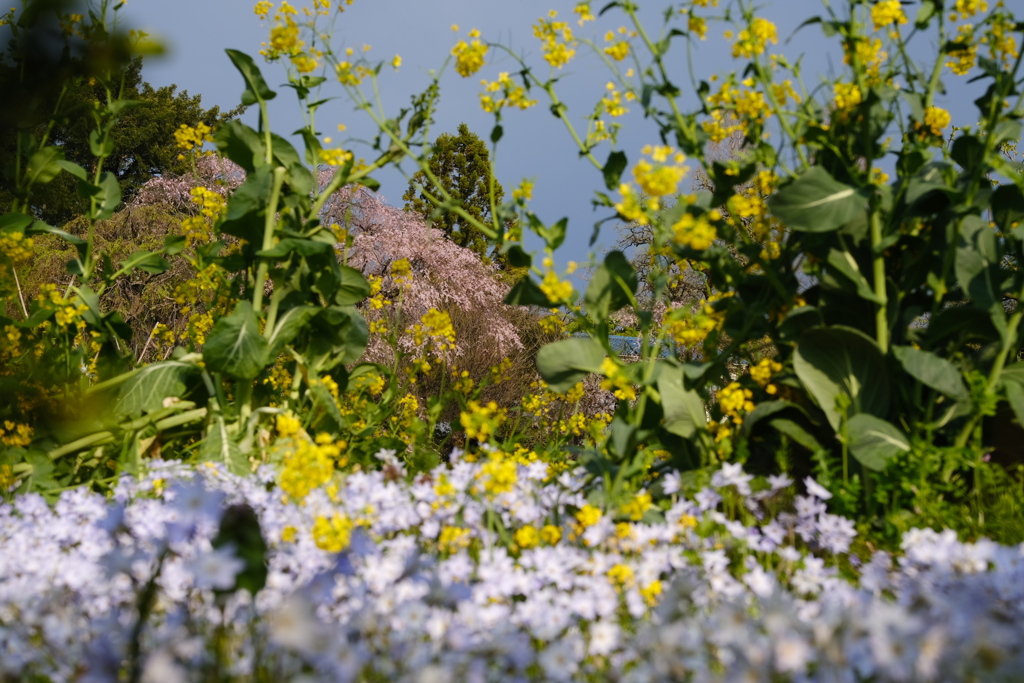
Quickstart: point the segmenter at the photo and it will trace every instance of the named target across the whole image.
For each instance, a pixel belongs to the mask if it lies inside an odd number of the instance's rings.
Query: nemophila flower
[[[903,11],[900,0],[881,0],[873,5],[870,12],[875,32],[887,26],[894,25],[898,26],[907,23],[907,19]]]
[[[754,476],[744,473],[741,463],[723,463],[722,468],[713,474],[711,482],[712,486],[719,488],[724,488],[730,486],[735,486],[738,493],[742,495],[748,495],[751,493],[750,482]]]
[[[229,589],[233,586],[237,575],[245,566],[245,562],[238,558],[233,547],[225,546],[201,554],[187,565],[192,573],[197,587],[215,588],[224,590]]]
[[[833,496],[830,492],[819,484],[817,482],[814,478],[807,476],[803,482],[809,495],[824,500],[828,500]]]

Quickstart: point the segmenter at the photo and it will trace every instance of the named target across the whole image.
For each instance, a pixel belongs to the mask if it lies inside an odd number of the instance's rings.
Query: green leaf
[[[529,268],[532,264],[532,255],[524,250],[520,244],[508,242],[502,247],[501,252],[506,258],[507,263],[513,268]]]
[[[231,314],[219,319],[214,326],[203,348],[203,357],[209,369],[239,380],[250,380],[255,378],[267,364],[267,340],[260,334],[258,320],[250,302],[242,300],[238,303]]]
[[[64,159],[62,159],[57,162],[61,168],[79,180],[84,181],[88,181],[88,175],[84,168],[78,164]]]
[[[57,483],[53,476],[54,470],[54,464],[52,460],[45,451],[30,450],[25,455],[25,460],[32,468],[28,483],[28,490],[33,491],[44,490],[57,487]]]
[[[973,169],[983,164],[985,156],[985,143],[974,135],[963,135],[954,141],[950,154],[951,158],[960,165],[963,169]]]
[[[301,256],[308,257],[333,252],[333,245],[304,238],[283,238],[277,244],[269,249],[259,251],[255,254],[259,257],[282,260],[293,253],[297,253]]]
[[[600,267],[594,272],[584,298],[584,302],[587,314],[595,321],[604,321],[612,313],[630,304],[632,298],[637,291],[638,283],[636,271],[622,252],[616,250],[608,254]]]
[[[136,268],[151,274],[159,274],[165,272],[169,266],[168,262],[162,258],[160,252],[152,252],[141,250],[135,252],[127,259],[120,263],[121,268],[129,272]]]
[[[572,338],[547,344],[540,349],[537,356],[538,371],[551,390],[558,393],[565,392],[591,373],[600,372],[602,362],[606,356],[605,351],[595,340],[588,338]]]
[[[1024,385],[1018,379],[1001,376],[1001,384],[1003,388],[1008,402],[1019,425],[1024,426]]]
[[[215,145],[223,155],[243,168],[250,175],[256,168],[265,164],[265,146],[262,138],[258,132],[235,118],[218,126],[214,136]]]
[[[36,184],[43,184],[48,183],[60,173],[62,169],[60,163],[64,158],[64,149],[54,146],[49,146],[36,151],[28,160],[25,170],[23,187],[29,187]]]
[[[991,206],[994,220],[1002,232],[1011,233],[1018,239],[1024,239],[1024,226],[1020,225],[1024,217],[1024,194],[1017,185],[1001,185],[992,193]]]
[[[320,310],[313,320],[316,330],[311,333],[309,345],[305,352],[310,362],[310,367],[317,372],[326,372],[341,364],[351,363],[361,356],[366,347],[368,336],[368,329],[364,318],[352,307],[331,306]]]
[[[627,156],[621,151],[612,151],[609,155],[602,171],[607,189],[614,191],[618,189],[621,176],[628,164]]]
[[[108,130],[93,129],[89,134],[88,140],[91,154],[95,157],[108,157],[113,153],[114,145],[114,141]]]
[[[931,19],[936,13],[936,8],[933,0],[923,0],[922,4],[917,13],[915,20],[915,27],[920,30],[926,29]]]
[[[279,316],[272,333],[268,340],[268,360],[276,359],[286,345],[290,343],[319,311],[318,307],[305,305],[291,308]]]
[[[849,251],[831,248],[825,262],[854,285],[858,296],[867,301],[878,304],[882,302],[875,293],[860,269],[856,261]]]
[[[118,99],[110,103],[106,108],[113,117],[118,117],[124,112],[138,107],[149,106],[149,103],[140,100]]]
[[[347,266],[339,266],[341,280],[334,298],[335,303],[340,306],[351,306],[362,302],[369,296],[370,290],[369,284],[361,272],[354,268]]]
[[[889,406],[889,382],[884,358],[873,340],[853,328],[835,326],[810,329],[800,337],[794,357],[794,369],[800,380],[822,409],[834,430],[838,431],[841,425],[841,415],[837,407],[837,398],[843,394],[850,400],[849,415],[867,413],[879,416],[884,415]]]
[[[83,197],[93,199],[92,210],[92,216],[94,220],[107,220],[112,216],[121,203],[122,198],[120,185],[115,174],[109,171],[102,173],[98,186],[90,183],[79,182],[79,190]]]
[[[688,439],[705,426],[707,420],[704,403],[696,392],[684,388],[681,368],[665,362],[664,367],[658,375],[656,386],[661,399],[663,414],[664,428],[669,432]]]
[[[26,214],[18,212],[13,212],[0,216],[0,233],[9,232],[17,232],[25,234],[27,232],[34,221],[32,217]]]
[[[823,167],[813,167],[794,181],[781,188],[769,201],[769,207],[774,216],[794,230],[809,232],[827,232],[835,230],[854,219],[859,212],[865,211],[866,200],[855,188],[836,181]]]
[[[243,77],[247,86],[241,97],[241,104],[250,105],[270,100],[277,96],[275,92],[271,91],[264,80],[258,67],[252,59],[245,53],[227,48],[226,52],[233,63]]]
[[[186,238],[182,235],[168,234],[164,240],[164,246],[163,250],[166,255],[171,256],[181,253],[184,249],[187,243]]]
[[[186,378],[198,370],[197,365],[176,360],[168,360],[151,364],[140,369],[120,386],[113,408],[114,415],[120,418],[126,416],[137,416],[147,412],[154,412],[163,408],[165,398],[180,398],[186,390]]]
[[[969,399],[969,392],[957,367],[950,361],[927,351],[907,346],[893,346],[892,350],[894,355],[901,364],[906,372],[919,382],[945,395],[958,401]]]
[[[910,451],[910,444],[906,436],[892,424],[880,418],[866,414],[858,414],[850,419],[848,425],[849,445],[851,455],[867,468],[876,471],[882,470],[890,459],[902,452]]]
[[[998,252],[994,231],[980,217],[972,215],[964,217],[955,259],[955,272],[959,284],[979,308],[987,308],[1001,300],[1001,292],[997,284],[1001,276],[998,266]]]
[[[248,459],[242,452],[238,444],[234,442],[223,416],[218,413],[213,418],[206,435],[200,446],[199,455],[201,461],[210,461],[224,464],[233,474],[242,475],[251,473],[251,467]]]
[[[546,295],[539,288],[537,284],[533,282],[529,275],[525,275],[513,286],[504,299],[504,303],[508,305],[550,307],[551,303]]]

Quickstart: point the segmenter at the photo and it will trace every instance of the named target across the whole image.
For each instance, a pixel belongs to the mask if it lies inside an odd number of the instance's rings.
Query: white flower
[[[233,547],[226,546],[202,553],[188,565],[194,577],[196,586],[203,588],[230,589],[234,586],[236,575],[244,568],[245,563],[236,556]]]
[[[548,679],[559,681],[570,681],[578,669],[578,663],[574,655],[572,645],[563,639],[552,643],[540,654],[538,660]]]
[[[681,487],[681,478],[678,472],[673,471],[665,475],[662,482],[662,488],[665,495],[671,495],[678,492]]]
[[[786,488],[793,484],[793,480],[783,473],[779,475],[772,475],[767,478],[767,481],[773,492]]]
[[[830,492],[819,484],[811,477],[807,476],[804,480],[804,483],[807,489],[808,494],[821,499],[822,500],[828,500],[833,496]]]

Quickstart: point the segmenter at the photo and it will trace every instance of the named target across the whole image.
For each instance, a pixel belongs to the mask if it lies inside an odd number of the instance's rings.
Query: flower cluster
[[[494,113],[505,107],[513,107],[523,110],[527,109],[537,104],[537,99],[528,99],[524,87],[513,81],[507,72],[500,72],[498,80],[490,82],[482,79],[481,83],[485,92],[480,94],[481,107],[485,112]],[[503,95],[497,99],[490,93],[499,93]]]
[[[200,477],[169,461],[137,479],[123,477],[111,502],[83,488],[63,493],[53,508],[33,494],[0,506],[0,542],[8,551],[0,559],[0,635],[7,647],[0,674],[10,679],[99,680],[137,663],[145,680],[189,680],[227,669],[240,678],[268,668],[283,679],[356,680],[580,680],[920,680],[1010,679],[1024,667],[1024,636],[1016,626],[1024,616],[1022,548],[960,542],[950,533],[915,529],[903,537],[902,556],[849,554],[857,535],[850,521],[827,512],[829,492],[809,478],[791,510],[746,523],[723,514],[724,500],[738,500],[752,511],[793,494],[793,481],[783,475],[756,481],[737,465],[724,467],[698,495],[656,505],[643,493],[618,516],[584,500],[579,472],[550,479],[542,467],[518,465],[505,474],[488,461],[457,461],[413,481],[387,480],[383,472],[350,473],[334,494],[314,490],[302,506],[284,503],[269,468],[242,479],[205,466]],[[266,582],[255,595],[240,589],[247,564],[237,546],[211,544],[226,507],[252,510],[266,540]],[[159,573],[137,660],[131,661],[140,592]],[[679,474],[669,473],[664,488],[678,491]],[[477,491],[486,480],[502,491]]]
[[[554,68],[561,68],[575,56],[575,49],[576,41],[573,35],[572,29],[567,22],[556,21],[557,11],[551,10],[546,18],[539,18],[533,27],[533,34],[542,44],[542,51],[544,59]]]
[[[451,54],[456,58],[456,71],[463,77],[470,77],[482,68],[489,47],[479,40],[480,33],[477,29],[473,29],[468,34],[471,40],[468,44],[465,40],[460,40],[452,49]],[[457,30],[458,26],[453,26],[453,30]]]

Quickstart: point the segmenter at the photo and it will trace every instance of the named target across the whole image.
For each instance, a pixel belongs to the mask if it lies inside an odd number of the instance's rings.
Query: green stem
[[[874,292],[879,301],[876,313],[876,342],[883,354],[887,354],[889,345],[888,308],[884,254],[881,249],[882,237],[882,222],[879,209],[872,205],[870,217],[871,241],[872,245]]]
[[[264,232],[261,250],[270,250],[274,245],[274,235],[276,220],[277,207],[280,197],[284,176],[286,169],[282,167],[276,167],[273,172],[271,193],[266,210]],[[261,256],[257,270],[255,286],[253,297],[253,307],[257,314],[262,310],[264,291],[269,265],[269,259]]]

